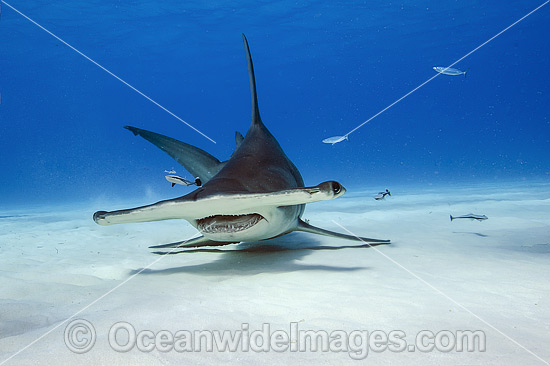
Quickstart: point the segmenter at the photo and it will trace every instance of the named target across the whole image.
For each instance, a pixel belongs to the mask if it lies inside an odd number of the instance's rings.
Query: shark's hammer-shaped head
[[[102,225],[170,219],[185,219],[210,240],[228,242],[237,242],[272,238],[286,233],[296,229],[303,204],[332,199],[339,197],[345,193],[345,188],[336,181],[328,181],[313,187],[302,187],[272,192],[252,193],[242,192],[234,193],[224,192],[202,196],[202,188],[178,199],[162,201],[155,204],[132,209],[109,212],[99,211],[94,214],[94,221]]]

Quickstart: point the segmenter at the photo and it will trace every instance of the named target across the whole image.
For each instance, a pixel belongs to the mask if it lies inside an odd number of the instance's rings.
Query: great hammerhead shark
[[[136,135],[140,135],[170,155],[193,175],[202,181],[203,185],[187,195],[145,206],[109,212],[99,211],[94,214],[94,221],[101,225],[174,219],[185,219],[203,235],[186,241],[156,246],[151,248],[183,248],[213,246],[274,238],[295,231],[300,231],[365,242],[371,245],[389,244],[389,240],[366,238],[342,234],[312,226],[301,219],[306,203],[332,199],[342,196],[347,190],[336,181],[327,181],[313,187],[305,187],[301,174],[285,154],[277,141],[262,122],[258,106],[254,70],[247,40],[243,33],[252,99],[252,122],[244,139],[237,131],[236,137],[237,148],[229,160],[222,162],[201,149],[163,135],[129,126],[125,127]]]

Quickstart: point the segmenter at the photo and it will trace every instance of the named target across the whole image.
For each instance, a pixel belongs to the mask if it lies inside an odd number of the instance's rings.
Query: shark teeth
[[[209,234],[224,233],[234,233],[246,230],[255,225],[264,218],[258,214],[248,214],[246,215],[215,215],[200,219],[197,222],[198,228],[201,232]]]

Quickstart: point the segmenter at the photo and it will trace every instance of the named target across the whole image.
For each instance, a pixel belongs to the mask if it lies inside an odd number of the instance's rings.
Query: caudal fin
[[[205,183],[213,177],[225,164],[225,162],[221,162],[215,157],[203,150],[170,137],[153,132],[130,126],[124,126],[124,128],[130,131],[136,136],[140,136],[153,144],[176,160],[181,165],[194,176],[200,178]]]

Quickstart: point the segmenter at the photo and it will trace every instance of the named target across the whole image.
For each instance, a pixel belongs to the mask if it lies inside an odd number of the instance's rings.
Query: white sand
[[[191,253],[161,257],[151,254],[147,246],[186,239],[196,232],[185,220],[101,227],[91,220],[94,210],[126,208],[134,204],[96,203],[79,207],[48,207],[0,212],[0,363],[10,357],[5,365],[58,364],[218,364],[225,361],[240,365],[275,364],[354,364],[347,352],[273,352],[175,352],[142,352],[135,348],[124,354],[110,348],[107,336],[112,325],[123,320],[132,324],[137,331],[238,330],[247,322],[251,333],[269,322],[271,331],[288,330],[295,321],[301,330],[385,331],[402,330],[411,345],[419,331],[484,330],[487,344],[485,352],[418,352],[368,352],[368,365],[540,365],[550,361],[550,184],[522,184],[468,188],[432,187],[417,192],[389,186],[393,196],[379,202],[373,199],[376,190],[356,194],[349,192],[341,199],[309,205],[305,216],[313,225],[344,232],[332,219],[358,235],[393,239],[390,246],[333,250],[240,251]],[[64,344],[65,321],[76,317],[92,322],[97,334],[95,346],[85,354],[72,353]],[[357,245],[353,242],[299,233],[273,240],[270,248]],[[449,214],[458,215],[472,213],[488,215],[488,221],[449,220]],[[132,278],[140,269],[151,267]]]

